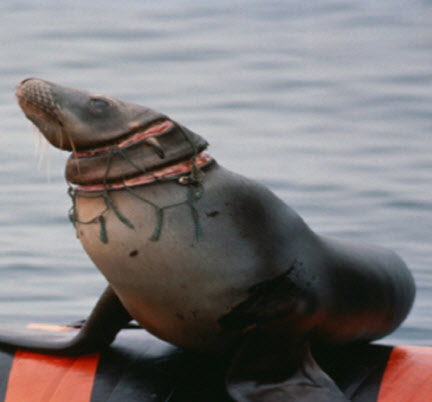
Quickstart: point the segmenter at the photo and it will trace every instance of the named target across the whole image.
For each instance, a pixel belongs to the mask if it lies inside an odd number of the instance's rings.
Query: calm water
[[[38,137],[17,107],[13,89],[23,78],[34,76],[77,87],[106,93],[163,111],[210,140],[210,152],[225,166],[263,182],[301,214],[313,229],[321,233],[380,244],[397,250],[414,272],[418,287],[416,305],[406,323],[385,342],[431,345],[432,341],[432,113],[432,1],[369,1],[328,1],[308,3],[297,1],[221,1],[216,2],[192,1],[53,1],[42,2],[2,0],[0,6],[0,322],[23,322],[36,321],[63,323],[86,316],[105,284],[82,250],[66,215],[70,205],[63,177],[65,154],[41,145],[35,155]]]

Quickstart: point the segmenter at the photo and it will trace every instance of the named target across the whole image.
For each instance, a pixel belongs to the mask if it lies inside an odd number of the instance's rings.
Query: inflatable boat
[[[224,365],[219,361],[184,351],[160,340],[141,329],[128,328],[121,331],[114,343],[100,353],[73,358],[44,355],[12,348],[2,348],[0,352],[0,399],[9,402],[38,401],[44,402],[127,401],[189,401],[226,402],[231,401],[224,388]],[[314,356],[322,368],[330,375],[350,401],[407,402],[419,402],[432,401],[432,347],[406,346],[389,346],[366,344],[314,351]],[[36,337],[63,339],[75,335],[75,328],[51,325],[30,324],[25,331]]]

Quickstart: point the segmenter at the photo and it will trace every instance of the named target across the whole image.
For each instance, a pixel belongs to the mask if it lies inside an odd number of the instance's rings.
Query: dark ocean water
[[[105,283],[83,251],[66,216],[70,205],[63,176],[66,155],[41,143],[19,109],[14,98],[14,87],[24,78],[36,76],[67,85],[108,94],[159,109],[203,136],[211,143],[210,151],[223,166],[260,180],[297,211],[319,233],[375,243],[395,249],[412,268],[418,287],[416,305],[404,325],[384,342],[432,345],[432,1],[330,1],[314,2],[286,1],[140,1],[1,1],[0,10],[0,322],[25,323],[31,321],[63,323],[86,316]]]

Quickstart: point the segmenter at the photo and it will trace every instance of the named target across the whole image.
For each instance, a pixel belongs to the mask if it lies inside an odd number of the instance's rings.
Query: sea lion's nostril
[[[29,77],[31,78],[27,78],[20,82],[18,86],[18,88],[23,85],[27,82],[31,80],[32,80],[36,79],[33,77]]]

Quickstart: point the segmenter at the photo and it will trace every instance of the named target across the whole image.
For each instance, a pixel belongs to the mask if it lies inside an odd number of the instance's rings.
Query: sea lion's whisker
[[[34,145],[34,156],[37,156],[38,154],[38,149],[40,141],[40,140],[38,137],[38,132],[40,133],[33,124],[32,126],[33,143]]]
[[[69,132],[67,131],[65,131],[70,144],[72,149],[72,153],[75,158],[76,165],[78,174],[81,174],[80,167],[80,163],[79,158],[76,158],[77,152],[77,150],[74,142]]]
[[[47,144],[48,143],[44,137],[42,136],[39,137],[38,152],[38,161],[37,166],[39,170],[41,169],[44,158],[44,152],[46,151],[46,147],[44,147],[43,143]]]
[[[50,145],[47,140],[46,142],[45,140],[45,146],[46,164],[46,173],[47,181],[50,182],[50,169],[51,165],[50,160]]]
[[[64,141],[62,133],[63,133],[62,127],[60,123],[56,125],[56,135],[58,139],[59,147],[61,150],[63,147],[63,141]]]

